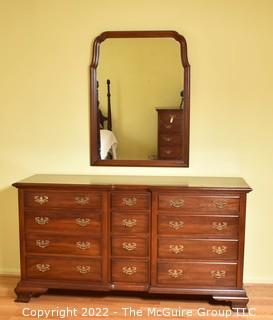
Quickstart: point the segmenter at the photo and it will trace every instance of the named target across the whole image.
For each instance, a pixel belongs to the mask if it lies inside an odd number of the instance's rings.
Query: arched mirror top
[[[188,60],[187,51],[187,44],[185,39],[182,35],[175,31],[167,30],[160,30],[158,31],[106,31],[102,33],[94,39],[93,46],[92,59],[91,68],[97,68],[99,61],[99,52],[100,44],[107,39],[116,38],[120,39],[125,38],[133,39],[134,38],[170,38],[174,39],[179,42],[180,46],[181,61],[184,68],[190,67]]]
[[[90,68],[91,118],[90,140],[91,144],[91,165],[108,166],[136,166],[187,167],[189,163],[189,122],[190,100],[190,66],[188,60],[186,39],[175,31],[107,31],[94,38],[92,60]]]

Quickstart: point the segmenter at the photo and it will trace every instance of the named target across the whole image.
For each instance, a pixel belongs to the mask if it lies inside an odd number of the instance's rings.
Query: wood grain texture
[[[150,293],[207,295],[218,301],[229,301],[232,307],[245,308],[248,300],[242,284],[246,193],[251,189],[238,186],[225,189],[206,186],[204,178],[202,187],[191,187],[135,185],[94,185],[53,185],[29,182],[15,184],[19,189],[19,206],[21,265],[21,280],[16,287],[17,301],[27,302],[33,296],[44,293],[49,289],[72,289],[102,291],[141,291]]]
[[[238,240],[223,240],[191,239],[169,238],[158,238],[158,257],[162,259],[168,258],[173,259],[178,259],[219,260],[227,259],[236,260],[238,256]]]
[[[200,238],[233,238],[238,239],[238,232],[239,221],[238,217],[234,216],[218,216],[208,215],[204,216],[200,215],[196,215],[166,214],[158,214],[158,233],[163,236],[173,236],[188,237],[193,235]]]
[[[72,192],[63,190],[61,191],[53,191],[36,188],[36,191],[26,191],[24,199],[26,207],[34,207],[38,209],[49,208],[82,208],[86,208],[101,209],[102,195],[101,193],[81,191],[79,192]],[[44,202],[39,200],[45,199]]]
[[[111,217],[111,230],[113,233],[124,234],[131,235],[129,234],[149,233],[149,214],[145,213],[136,212],[136,213],[129,212],[123,213],[112,212]]]
[[[225,196],[219,196],[216,194],[212,196],[208,195],[204,193],[197,195],[193,196],[182,193],[173,193],[169,194],[159,194],[158,202],[159,210],[166,210],[176,212],[185,212],[189,211],[192,213],[195,211],[199,213],[204,212],[208,213],[208,212],[220,214],[223,213],[228,213],[239,214],[239,199],[238,195],[233,197]]]
[[[31,279],[54,280],[65,280],[80,281],[101,282],[102,277],[101,274],[102,274],[101,263],[99,259],[83,258],[72,258],[64,257],[42,256],[29,256],[26,260],[27,277],[31,280]]]
[[[214,287],[212,288],[234,287],[236,283],[236,275],[237,263],[207,263],[181,262],[182,263],[175,262],[158,262],[158,284],[162,285],[163,284],[171,286],[177,286],[184,287],[182,286],[203,287]],[[219,278],[212,275],[216,272],[220,274]],[[223,276],[220,275],[223,271]]]
[[[149,243],[148,238],[147,236],[143,238],[137,237],[127,237],[121,236],[115,237],[117,236],[112,236],[112,245],[111,247],[112,251],[112,256],[136,257],[147,257],[149,254]]]
[[[26,210],[25,219],[25,227],[27,233],[32,232],[46,233],[69,234],[69,235],[74,234],[86,235],[101,234],[102,229],[101,224],[101,213],[94,213],[86,210],[66,211],[49,210],[41,211],[32,211]]]
[[[149,192],[143,193],[137,193],[135,189],[133,192],[122,192],[116,191],[118,192],[112,192],[111,201],[111,206],[113,210],[117,209],[121,210],[123,209],[127,211],[136,210],[149,210],[150,208],[150,194]]]
[[[64,189],[75,191],[78,187],[82,191],[86,186],[86,188],[95,190],[102,189],[110,191],[111,190],[116,190],[121,189],[124,184],[128,190],[130,184],[135,190],[137,186],[158,187],[174,187],[179,188],[184,191],[188,190],[190,187],[198,190],[213,189],[229,191],[232,187],[233,190],[249,192],[251,189],[244,179],[236,177],[213,177],[171,176],[129,176],[94,175],[96,176],[88,175],[76,175],[54,174],[38,174],[26,178],[13,184],[14,187],[30,189],[34,186],[36,190],[41,184],[43,188],[52,189],[56,186],[66,188]]]
[[[90,235],[86,236],[81,235],[79,236],[74,236],[68,235],[60,237],[59,235],[44,234],[38,233],[28,233],[26,236],[26,253],[49,254],[54,254],[84,256],[101,256],[101,240]]]
[[[112,280],[115,284],[115,282],[134,283],[148,283],[149,275],[148,269],[149,267],[148,262],[134,259],[135,260],[121,259],[112,259]]]

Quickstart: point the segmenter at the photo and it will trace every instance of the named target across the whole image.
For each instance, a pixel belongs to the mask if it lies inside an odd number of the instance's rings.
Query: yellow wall
[[[254,190],[248,197],[246,241],[245,282],[273,282],[273,231],[272,197],[273,191],[273,96],[272,92],[273,78],[273,0],[172,0],[168,1],[146,0],[129,1],[83,0],[2,0],[0,14],[0,43],[1,47],[0,72],[0,217],[0,273],[18,272],[19,268],[16,190],[10,187],[12,182],[35,173],[66,173],[111,174],[243,176]],[[93,38],[103,30],[175,29],[187,38],[191,67],[191,113],[190,168],[111,168],[89,167],[88,68],[90,61],[90,45]]]
[[[158,116],[156,108],[161,107],[167,107],[179,108],[181,99],[180,93],[183,88],[183,74],[179,43],[175,40],[170,38],[158,39],[153,38],[148,39],[110,39],[103,42],[100,48],[100,57],[97,72],[97,78],[99,82],[99,95],[100,107],[106,116],[107,112],[107,91],[106,80],[110,78],[111,84],[111,102],[113,131],[118,140],[117,153],[117,159],[139,159],[148,160],[157,157],[157,123]]]

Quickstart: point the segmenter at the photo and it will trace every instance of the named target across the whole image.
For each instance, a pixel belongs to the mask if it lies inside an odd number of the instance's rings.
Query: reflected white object
[[[116,159],[117,157],[116,152],[118,143],[116,138],[113,132],[108,130],[103,129],[101,130],[100,131],[100,136],[101,148],[100,153],[101,159],[106,159],[107,155],[110,150],[112,151],[113,159]]]

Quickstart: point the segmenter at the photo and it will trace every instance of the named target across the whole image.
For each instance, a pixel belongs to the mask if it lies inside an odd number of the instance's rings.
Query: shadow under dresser
[[[15,290],[18,302],[28,302],[32,296],[36,296],[46,292],[49,288],[100,291],[133,291],[166,294],[196,295],[208,295],[219,301],[229,301],[233,310],[245,310],[248,299],[243,287],[243,269],[246,199],[246,195],[252,189],[240,178],[192,177],[166,177],[51,175],[35,175],[14,184],[19,191],[20,256],[21,260],[21,279]]]

